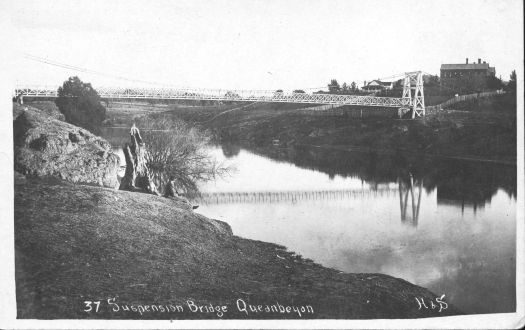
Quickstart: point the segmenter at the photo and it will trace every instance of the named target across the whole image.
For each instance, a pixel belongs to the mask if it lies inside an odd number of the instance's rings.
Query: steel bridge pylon
[[[402,99],[405,104],[409,104],[412,109],[412,118],[421,117],[425,115],[424,90],[423,75],[422,71],[417,71],[415,72],[409,72],[405,73]],[[414,91],[412,94],[412,89]]]

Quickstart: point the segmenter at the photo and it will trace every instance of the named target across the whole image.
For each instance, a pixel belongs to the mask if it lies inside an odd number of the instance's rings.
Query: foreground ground
[[[235,237],[227,224],[195,214],[184,204],[173,199],[82,184],[74,184],[59,179],[51,170],[46,177],[40,178],[15,172],[15,247],[17,303],[18,318],[60,319],[67,318],[138,318],[142,319],[219,318],[408,318],[453,315],[460,313],[452,305],[443,303],[431,292],[402,280],[380,274],[349,274],[317,265],[278,245]],[[24,115],[16,122],[28,125],[15,125],[15,136],[21,136],[14,153],[37,151],[35,158],[54,159],[50,153],[68,152],[68,157],[90,157],[80,151],[87,147],[98,155],[97,147],[66,134],[65,138],[32,134],[39,130],[39,116]],[[71,130],[78,129],[57,122],[56,126]],[[16,108],[15,117],[26,110]],[[69,147],[65,149],[55,147],[63,143]],[[53,119],[48,119],[45,126],[53,125]],[[37,144],[32,139],[47,141]]]
[[[185,209],[177,202],[166,198],[105,188],[71,184],[55,180],[29,179],[17,174],[15,185],[16,265],[18,318],[61,318],[219,318],[216,312],[191,312],[188,299],[199,305],[228,306],[222,318],[300,318],[298,313],[255,312],[248,309],[248,316],[237,308],[237,299],[242,299],[246,304],[259,305],[306,306],[311,306],[313,313],[303,312],[302,318],[407,318],[452,315],[458,312],[451,306],[441,311],[435,295],[427,290],[402,280],[379,274],[347,274],[312,263],[278,245],[245,239],[232,235],[228,225],[209,219]],[[127,306],[164,305],[183,306],[183,312],[122,311]],[[98,311],[90,310],[86,301],[101,301]],[[425,300],[429,307],[420,309],[416,298]],[[430,308],[431,300],[439,307]],[[118,303],[118,308],[108,302]]]

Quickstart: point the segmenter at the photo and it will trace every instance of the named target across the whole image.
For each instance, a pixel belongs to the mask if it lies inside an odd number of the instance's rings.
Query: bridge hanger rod
[[[170,86],[170,84],[155,82],[143,80],[130,78],[118,75],[111,74],[99,71],[81,67],[76,66],[64,63],[54,60],[34,55],[27,53],[22,53],[22,56],[27,59],[33,61],[48,65],[54,66],[79,72],[109,77],[114,79],[127,81],[131,82],[142,83],[167,88],[178,89],[197,90],[203,88],[199,88],[184,86],[186,87],[174,86]],[[297,90],[319,90],[325,88],[326,86],[319,87],[295,88]],[[275,92],[275,89],[268,89],[264,90],[260,89],[254,89],[251,91],[260,92]],[[233,90],[239,90],[234,88],[225,88],[219,90],[226,90],[224,91]],[[103,88],[109,88],[104,86],[100,86]],[[215,88],[218,90],[220,88]]]

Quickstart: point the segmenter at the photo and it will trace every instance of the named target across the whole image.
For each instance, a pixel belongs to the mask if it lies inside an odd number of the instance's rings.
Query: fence
[[[477,93],[457,96],[446,101],[440,104],[432,106],[428,106],[425,108],[427,114],[435,112],[443,109],[443,108],[459,102],[471,100],[486,97],[497,95],[506,93],[502,90],[495,91],[483,92]]]
[[[310,107],[306,107],[298,109],[295,110],[297,111],[325,111],[334,109],[342,107],[344,105],[339,105],[330,104],[326,105],[322,105]]]
[[[318,105],[320,106],[307,107],[294,110],[295,113],[300,113],[312,116],[341,116],[351,118],[390,117],[395,117],[397,114],[397,109],[392,108],[372,107],[366,107],[343,105]]]
[[[334,115],[338,116],[343,115],[360,118],[372,116],[389,117],[394,113],[391,111],[378,111],[372,112],[368,109],[364,111],[361,109],[350,109],[344,105],[327,104],[329,105],[322,105],[297,109],[295,110],[296,112],[322,116],[330,115]],[[469,94],[457,96],[437,105],[424,107],[427,115],[442,110],[450,105],[465,101],[496,95],[504,94],[504,90],[495,90],[497,91],[492,91]]]

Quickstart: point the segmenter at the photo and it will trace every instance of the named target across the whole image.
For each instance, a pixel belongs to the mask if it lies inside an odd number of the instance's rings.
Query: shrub
[[[106,109],[101,103],[101,99],[96,90],[92,88],[91,84],[82,82],[77,76],[70,78],[62,84],[64,85],[58,89],[58,97],[55,102],[59,109],[64,115],[67,122],[87,129],[92,132],[97,133],[103,120],[105,119],[106,113]]]
[[[173,119],[165,115],[158,116],[145,116],[137,120],[137,126],[141,129],[141,133],[147,149],[147,166],[160,193],[164,194],[167,183],[173,180],[177,193],[182,193],[190,198],[198,196],[198,182],[208,181],[228,173],[230,169],[224,167],[209,155],[207,148],[210,138],[208,134],[179,120]]]

